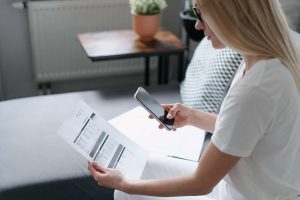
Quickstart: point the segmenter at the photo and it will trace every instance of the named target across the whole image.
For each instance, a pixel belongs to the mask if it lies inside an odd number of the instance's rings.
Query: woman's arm
[[[134,181],[124,178],[117,170],[104,168],[94,163],[89,165],[89,169],[95,180],[100,184],[106,187],[114,188],[131,194],[135,194],[157,196],[179,196],[202,195],[209,194],[212,190],[219,182],[232,168],[236,164],[240,158],[223,153],[215,147],[214,143],[210,143],[206,149],[200,160],[196,171],[192,174],[184,176],[180,176],[172,178],[151,180],[142,180]]]
[[[211,133],[213,133],[215,129],[215,125],[217,117],[217,115],[218,114],[205,112],[201,110],[196,110],[195,108],[192,116],[191,119],[191,125],[192,125],[199,128]]]

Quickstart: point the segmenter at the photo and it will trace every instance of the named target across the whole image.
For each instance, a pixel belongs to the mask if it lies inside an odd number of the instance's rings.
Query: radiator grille
[[[133,73],[143,70],[143,59],[131,59],[111,61],[92,62],[87,58],[76,37],[77,33],[99,31],[104,30],[131,29],[131,21],[130,10],[128,0],[81,0],[79,1],[45,1],[29,2],[28,6],[29,14],[29,21],[32,49],[34,69],[34,77],[37,82],[43,82],[102,76]],[[153,60],[151,59],[151,67],[155,66]]]

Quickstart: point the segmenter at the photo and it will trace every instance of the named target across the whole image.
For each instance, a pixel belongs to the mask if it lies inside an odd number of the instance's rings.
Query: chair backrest
[[[200,43],[194,52],[192,59],[187,69],[185,79],[181,84],[180,90],[182,101],[185,104],[198,109],[204,110],[204,111],[217,113],[219,107],[222,102],[226,89],[231,82],[234,75],[240,64],[242,60],[242,56],[239,54],[227,48],[223,49],[214,49],[210,41],[205,37]]]

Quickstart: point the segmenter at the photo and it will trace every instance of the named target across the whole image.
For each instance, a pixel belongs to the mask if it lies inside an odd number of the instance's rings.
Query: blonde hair
[[[290,31],[286,18],[281,8],[281,6],[278,0],[194,0],[197,6],[200,6],[201,12],[205,20],[218,38],[227,46],[243,54],[258,56],[274,57],[280,59],[282,63],[286,66],[293,76],[293,77],[300,92],[300,61],[291,40]]]

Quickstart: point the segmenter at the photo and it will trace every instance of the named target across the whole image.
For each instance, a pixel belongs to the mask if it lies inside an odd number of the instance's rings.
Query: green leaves
[[[167,7],[165,0],[129,0],[129,1],[131,8],[131,12],[138,14],[145,15],[151,15],[159,13],[165,8]]]

